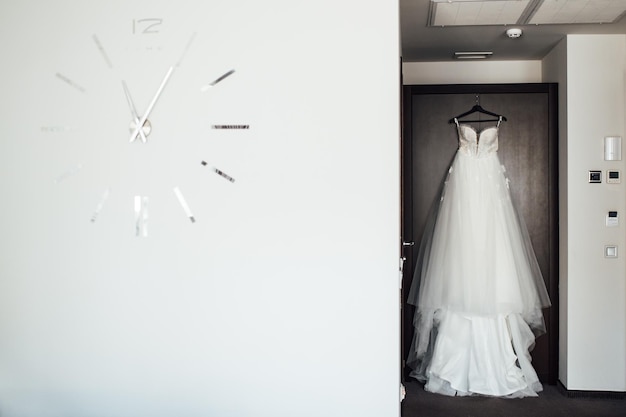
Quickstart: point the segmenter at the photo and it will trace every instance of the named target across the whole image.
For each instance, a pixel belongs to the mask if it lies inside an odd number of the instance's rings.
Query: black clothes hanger
[[[496,119],[471,120],[464,120],[464,122],[480,122],[503,121],[507,121],[507,117],[486,110],[480,106],[479,99],[479,95],[476,95],[476,104],[470,110],[459,115],[449,120],[449,123],[456,123],[457,120],[461,118],[477,112],[489,115],[498,118]]]

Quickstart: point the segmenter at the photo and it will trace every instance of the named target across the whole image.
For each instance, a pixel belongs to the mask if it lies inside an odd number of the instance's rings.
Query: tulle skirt
[[[495,152],[482,158],[457,152],[439,196],[431,212],[422,240],[413,282],[408,299],[416,308],[414,323],[415,335],[407,363],[413,368],[413,376],[426,383],[426,389],[448,395],[470,395],[474,394],[515,397],[535,395],[542,387],[530,362],[530,351],[534,346],[535,337],[545,332],[542,309],[551,305],[524,222],[518,214],[511,199],[508,180]]]

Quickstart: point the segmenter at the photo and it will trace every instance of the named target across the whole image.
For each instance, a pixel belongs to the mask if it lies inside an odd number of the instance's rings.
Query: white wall
[[[350,1],[321,0],[304,5],[285,0],[159,1],[8,0],[0,3],[0,54],[4,63],[0,83],[0,196],[0,413],[3,417],[92,416],[399,416],[399,299],[398,294],[399,232],[399,53],[398,4],[386,0]],[[206,99],[191,93],[174,103],[168,99],[191,81],[189,65],[181,65],[157,106],[154,116],[177,115],[155,128],[148,147],[128,147],[126,124],[116,134],[108,122],[118,111],[130,120],[118,78],[103,86],[99,77],[102,60],[90,36],[97,32],[112,56],[100,22],[123,16],[118,28],[172,4],[182,7],[191,4],[198,31],[217,31],[213,37],[199,37],[183,62],[206,67],[206,82],[219,71],[212,65],[237,66],[228,89]],[[211,112],[229,111],[236,121],[251,122],[251,131],[207,143],[217,133],[202,129],[212,123]],[[134,237],[132,198],[140,184],[150,197],[149,236]],[[163,71],[149,68],[134,74],[129,87],[138,96],[151,96]],[[80,95],[55,77],[56,72],[70,74],[104,96]],[[209,158],[229,167],[236,181],[233,185],[204,169],[198,161]],[[184,215],[171,190],[179,184],[198,221],[193,225]],[[106,186],[113,183],[111,194],[95,223],[89,221]],[[57,185],[53,179],[82,161],[85,168]],[[170,131],[169,147],[159,147],[158,131]],[[142,77],[146,77],[147,92],[136,91]],[[186,121],[178,132],[173,126],[180,120]],[[52,125],[69,131],[50,131]]]
[[[605,136],[624,136],[626,48],[626,35],[571,35],[546,58],[546,81],[560,81],[566,93],[565,101],[561,106],[561,154],[566,156],[567,164],[560,167],[560,172],[566,183],[561,182],[561,207],[567,214],[561,217],[561,252],[568,258],[563,258],[560,282],[561,303],[561,355],[565,354],[567,358],[561,358],[560,378],[567,388],[573,390],[593,390],[626,391],[626,257],[622,248],[626,247],[625,227],[622,221],[618,228],[608,228],[603,225],[608,210],[616,210],[621,214],[626,208],[624,185],[588,184],[587,179],[588,170],[618,169],[625,173],[625,161],[603,161],[603,141]],[[604,245],[619,245],[618,259],[606,259],[603,254]]]
[[[542,70],[544,80],[558,83],[558,104],[559,110],[558,121],[559,134],[558,151],[559,177],[559,328],[559,380],[567,387],[568,339],[568,278],[569,259],[568,210],[568,132],[567,123],[568,119],[567,82],[567,37],[557,45],[543,60]]]
[[[470,84],[517,83],[526,83],[541,82],[541,61],[500,61],[484,60],[486,61],[436,62],[403,62],[403,84],[407,85],[416,84]]]

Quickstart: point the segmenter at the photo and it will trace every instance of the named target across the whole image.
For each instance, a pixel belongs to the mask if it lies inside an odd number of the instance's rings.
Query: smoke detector
[[[519,38],[522,34],[522,30],[518,28],[511,28],[506,31],[506,35],[510,38]]]

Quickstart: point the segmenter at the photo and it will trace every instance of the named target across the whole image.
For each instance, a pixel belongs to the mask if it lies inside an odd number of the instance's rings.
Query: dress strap
[[[503,117],[501,116],[499,116],[498,122],[497,124],[498,129],[503,119]]]
[[[457,118],[455,116],[454,121],[456,125],[458,129],[459,125],[460,126]]]

